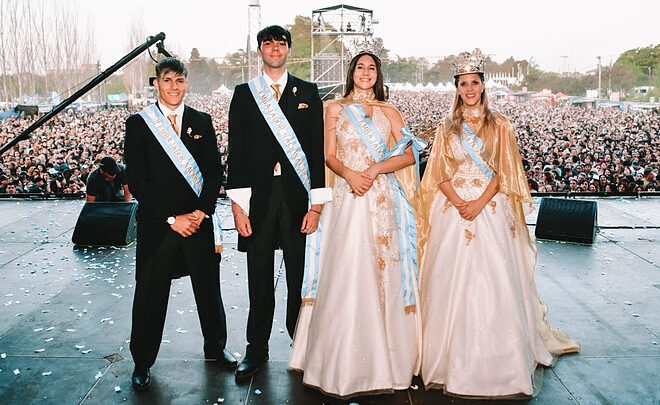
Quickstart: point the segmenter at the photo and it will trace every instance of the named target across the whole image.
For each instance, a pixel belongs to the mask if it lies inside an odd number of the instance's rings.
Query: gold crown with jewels
[[[466,74],[475,73],[479,73],[484,74],[485,59],[480,49],[476,49],[472,52],[463,52],[457,55],[451,63],[452,70],[455,77]]]

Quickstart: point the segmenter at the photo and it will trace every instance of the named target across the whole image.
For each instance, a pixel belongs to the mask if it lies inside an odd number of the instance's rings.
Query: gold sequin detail
[[[496,201],[490,201],[488,204],[490,205],[492,209],[492,213],[495,213],[496,211],[496,205],[497,205]]]
[[[466,181],[466,179],[461,177],[457,178],[456,178],[453,183],[455,187],[461,188],[465,185]]]
[[[447,199],[445,202],[444,209],[443,208],[443,213],[445,212],[453,205],[450,200]]]
[[[390,237],[387,235],[382,235],[377,237],[377,243],[384,245],[385,249],[389,247],[389,241]]]
[[[482,182],[481,179],[477,178],[473,178],[471,182],[475,187],[480,187],[482,186]]]
[[[405,307],[405,314],[407,315],[416,313],[416,306],[414,305],[410,305]]]
[[[511,230],[514,239],[515,237],[516,239],[516,224],[514,220],[511,224],[510,230]]]
[[[467,229],[465,229],[466,245],[466,246],[470,246],[469,245],[475,236],[474,233]]]
[[[376,201],[378,205],[385,203],[387,200],[385,194],[379,194],[377,197]]]
[[[304,306],[313,306],[315,303],[315,298],[303,298],[302,301],[301,305]]]
[[[385,261],[382,257],[378,257],[377,261],[378,267],[378,268],[380,271],[384,270],[386,266],[386,262]]]

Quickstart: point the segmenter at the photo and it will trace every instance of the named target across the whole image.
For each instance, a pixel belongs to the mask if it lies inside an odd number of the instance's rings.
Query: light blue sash
[[[268,86],[262,74],[256,78],[249,81],[248,84],[255,101],[267,123],[278,142],[282,148],[308,193],[310,192],[311,188],[310,172],[307,160],[303,150],[293,129],[278,104]]]
[[[467,123],[463,123],[463,131],[461,135],[461,144],[466,152],[483,173],[491,179],[494,177],[494,173],[483,159],[479,152],[483,146],[483,142],[471,129]]]
[[[195,160],[183,143],[178,135],[174,131],[171,124],[155,104],[146,107],[139,113],[161,146],[194,192],[199,197],[203,187],[204,181],[200,170]],[[212,215],[215,245],[219,247],[222,243],[222,227],[216,212]]]
[[[401,269],[402,287],[404,307],[415,306],[415,286],[417,279],[418,264],[417,259],[417,246],[416,225],[414,211],[394,173],[389,173],[385,175],[391,183],[395,199],[395,206],[398,229],[398,235]],[[369,118],[360,104],[353,104],[343,107],[347,115],[375,161],[380,162],[394,156],[401,156],[407,147],[411,144],[418,162],[418,152],[426,146],[426,142],[413,136],[408,127],[401,129],[403,138],[388,151],[385,141],[379,132],[373,121]]]
[[[248,85],[255,101],[273,134],[282,148],[308,193],[309,202],[311,206],[311,177],[307,159],[295,133],[262,75],[249,81]],[[305,274],[318,274],[322,230],[320,221],[317,230],[313,233],[306,236],[305,264],[304,268]],[[316,295],[317,280],[315,279],[310,284],[304,283],[302,295]]]

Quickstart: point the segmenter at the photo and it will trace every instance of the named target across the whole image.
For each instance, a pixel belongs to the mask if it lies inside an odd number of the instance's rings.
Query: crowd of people
[[[660,116],[653,113],[612,109],[586,109],[565,104],[555,106],[542,102],[517,102],[493,100],[490,107],[509,117],[515,127],[530,188],[534,192],[602,192],[613,194],[625,192],[656,191],[658,186]],[[21,193],[73,194],[84,193],[88,174],[96,168],[103,156],[111,156],[118,162],[122,161],[125,118],[136,112],[138,108],[117,108],[109,110],[62,112],[34,132],[31,137],[0,157],[0,193],[16,194]],[[430,140],[438,124],[449,111],[453,101],[453,93],[406,91],[392,91],[389,100],[398,107],[414,133]],[[189,96],[186,101],[191,107],[211,113],[224,168],[228,149],[228,113],[231,93],[223,94]],[[34,116],[0,119],[0,146],[7,143],[33,122]]]

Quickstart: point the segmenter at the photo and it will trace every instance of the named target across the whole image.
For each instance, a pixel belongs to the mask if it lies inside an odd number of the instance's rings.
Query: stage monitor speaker
[[[73,243],[77,245],[94,246],[127,246],[135,240],[136,236],[136,214],[138,202],[86,202],[81,211],[72,237]]]
[[[597,203],[594,201],[588,201],[560,198],[550,198],[544,197],[541,201],[537,218],[535,232],[536,238],[554,240],[573,242],[588,244],[593,244],[596,235],[597,225]]]

